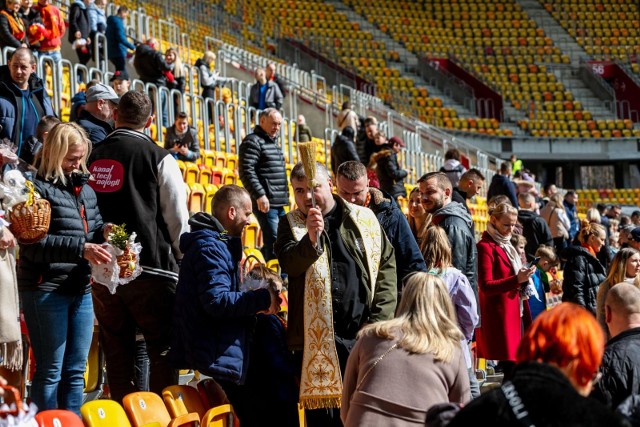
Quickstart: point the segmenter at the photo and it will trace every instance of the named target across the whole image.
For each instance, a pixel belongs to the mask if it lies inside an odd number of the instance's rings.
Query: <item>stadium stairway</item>
[[[372,33],[378,40],[383,41],[387,49],[397,51],[399,56],[398,68],[403,78],[407,77],[413,80],[416,86],[427,86],[430,95],[441,99],[444,105],[455,108],[460,117],[470,118],[476,116],[476,114],[463,105],[457,102],[439,89],[425,81],[416,74],[419,63],[418,57],[388,35],[380,30],[355,11],[340,1],[334,0],[325,3],[333,4],[336,10],[345,14],[350,21],[358,23],[361,28]]]
[[[600,99],[596,97],[593,93],[576,74],[575,70],[584,62],[590,59],[584,50],[567,32],[547,11],[539,1],[535,0],[515,0],[528,15],[540,28],[544,28],[546,35],[552,39],[553,43],[561,49],[564,54],[568,55],[570,59],[571,67],[560,67],[554,70],[554,67],[549,66],[550,71],[553,72],[559,82],[563,83],[566,88],[571,91],[577,101],[581,102],[583,106],[591,112],[594,119],[618,119],[610,109],[605,107]]]

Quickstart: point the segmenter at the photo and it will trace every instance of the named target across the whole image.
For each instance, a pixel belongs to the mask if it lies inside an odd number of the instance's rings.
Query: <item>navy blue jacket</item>
[[[22,142],[32,135],[23,135],[24,119],[24,113],[26,108],[35,108],[36,112],[36,123],[45,115],[54,115],[54,113],[51,101],[45,89],[43,80],[36,76],[35,73],[31,74],[29,81],[30,97],[24,103],[22,93],[13,82],[10,75],[8,65],[0,66],[0,124],[2,128],[0,131],[0,139],[7,138],[11,140],[18,148],[17,155],[28,163],[32,162],[34,153],[28,153],[26,149],[23,151]]]
[[[20,261],[17,272],[19,289],[23,291],[39,290],[78,295],[90,293],[90,265],[83,257],[85,242],[100,243],[104,242],[102,218],[98,209],[96,195],[92,188],[86,184],[89,175],[74,175],[73,182],[66,185],[56,184],[37,178],[34,183],[38,193],[51,204],[51,219],[48,233],[44,239],[32,245],[20,245]],[[77,196],[73,184],[81,185],[81,190]]]
[[[400,297],[402,290],[403,279],[412,272],[426,272],[426,265],[422,254],[411,230],[407,219],[394,200],[386,194],[379,190],[374,188],[370,188],[371,198],[369,207],[375,214],[383,229],[394,249],[396,260],[396,267],[398,294]]]
[[[170,359],[176,368],[196,369],[203,373],[216,379],[242,384],[246,377],[251,336],[256,320],[255,313],[270,308],[270,292],[265,289],[240,293],[239,264],[242,257],[242,243],[240,238],[228,236],[219,222],[211,214],[197,213],[189,221],[192,231],[181,236],[180,247],[184,254],[180,270],[174,311],[172,345]]]
[[[83,110],[80,115],[77,122],[86,132],[94,147],[101,143],[114,129],[109,123],[97,118],[87,111]]]
[[[495,174],[492,180],[487,193],[487,200],[489,200],[493,197],[497,195],[504,195],[508,197],[512,205],[517,208],[519,205],[517,199],[514,183],[506,176],[499,174]]]
[[[107,18],[107,26],[105,34],[107,41],[107,49],[108,59],[121,58],[126,58],[127,50],[135,50],[135,46],[127,40],[123,19],[116,15],[112,15]]]

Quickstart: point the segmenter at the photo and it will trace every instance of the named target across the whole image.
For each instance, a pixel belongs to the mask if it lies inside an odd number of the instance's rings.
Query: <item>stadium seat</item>
[[[81,406],[81,413],[86,427],[132,427],[122,406],[115,401],[111,400],[102,399],[87,402]]]
[[[196,388],[185,385],[174,385],[165,388],[163,391],[162,396],[164,402],[172,418],[191,413],[197,413],[201,421],[207,411]]]
[[[201,421],[196,413],[184,415],[172,419],[160,396],[150,392],[135,392],[127,395],[123,398],[123,406],[133,427],[141,427],[150,423],[159,423],[164,427],[174,427],[188,425],[195,425]]]
[[[73,412],[65,410],[54,409],[52,410],[47,410],[39,412],[36,416],[35,419],[39,427],[85,427],[80,417]]]

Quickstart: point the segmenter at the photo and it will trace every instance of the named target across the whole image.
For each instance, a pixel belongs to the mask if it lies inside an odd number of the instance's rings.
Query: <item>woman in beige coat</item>
[[[566,213],[562,197],[558,192],[550,197],[549,202],[540,210],[540,216],[548,223],[553,239],[556,253],[558,253],[567,246],[569,237],[570,222]]]
[[[434,405],[447,402],[466,403],[471,399],[468,375],[460,344],[462,335],[456,321],[456,315],[446,286],[442,279],[435,275],[426,273],[416,273],[407,279],[397,318],[367,326],[359,334],[359,339],[349,357],[345,373],[341,410],[341,418],[345,427],[368,426],[402,427],[424,425],[427,411]]]

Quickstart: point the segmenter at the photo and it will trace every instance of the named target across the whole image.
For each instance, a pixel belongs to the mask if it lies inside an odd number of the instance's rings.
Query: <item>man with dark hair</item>
[[[135,51],[135,46],[128,41],[125,29],[124,23],[129,14],[129,10],[127,6],[120,6],[117,11],[116,15],[108,16],[105,35],[107,40],[108,59],[111,61],[115,68],[116,72],[126,70],[126,59],[128,50]]]
[[[244,424],[255,402],[246,401],[251,398],[244,386],[247,375],[251,341],[257,313],[276,314],[279,308],[279,297],[276,289],[264,288],[241,292],[238,271],[243,252],[241,237],[243,230],[250,222],[252,203],[248,192],[237,185],[225,185],[215,193],[212,203],[213,215],[202,212],[196,213],[189,221],[191,232],[183,234],[180,239],[180,246],[184,255],[176,291],[176,302],[173,317],[172,345],[169,357],[176,368],[194,369],[215,379],[223,388],[240,419]]]
[[[445,173],[450,180],[453,187],[458,186],[461,176],[465,173],[466,169],[460,162],[461,155],[458,149],[454,148],[448,150],[445,154],[445,161],[444,165],[440,168],[440,172]]]
[[[640,345],[640,290],[630,283],[619,283],[612,287],[607,294],[605,305],[605,320],[612,338],[607,342],[600,370],[601,380],[595,384],[592,396],[603,402],[613,409],[617,408],[623,401],[632,395],[640,394]]]
[[[370,208],[375,214],[377,218],[394,248],[396,259],[396,269],[399,298],[402,290],[401,285],[405,277],[414,272],[427,270],[424,259],[410,228],[406,217],[393,199],[387,194],[375,188],[369,187],[366,168],[359,161],[349,161],[340,165],[337,172],[336,179],[337,194],[345,200],[356,205]]]
[[[107,288],[99,284],[93,284],[94,310],[101,327],[101,336],[106,359],[108,380],[113,400],[121,400],[126,394],[136,391],[133,381],[135,353],[136,327],[140,328],[144,336],[150,361],[150,390],[159,394],[168,385],[177,384],[177,374],[170,366],[166,357],[170,344],[170,330],[178,273],[178,266],[182,256],[179,246],[179,237],[189,230],[186,197],[181,173],[173,156],[166,150],[160,147],[142,131],[151,125],[151,103],[147,95],[141,92],[131,91],[123,96],[114,114],[116,129],[91,154],[89,169],[95,179],[89,182],[96,192],[103,221],[126,226],[127,232],[135,233],[143,248],[138,260],[144,272],[127,286],[119,286],[115,294],[111,294]]]
[[[119,97],[111,87],[101,83],[97,83],[86,91],[86,104],[84,110],[81,112],[77,122],[86,132],[94,148],[104,140],[114,129],[109,122],[113,116],[113,112],[117,107],[119,101]]]
[[[471,213],[467,205],[467,200],[472,198],[480,192],[485,180],[484,176],[478,169],[472,168],[461,175],[458,186],[454,186],[452,194],[452,201],[460,203],[465,206],[468,212]]]
[[[639,226],[640,224],[640,210],[634,210],[631,215],[630,217],[631,223],[637,226]]]
[[[365,324],[391,319],[395,313],[397,295],[394,251],[372,211],[345,201],[332,193],[332,183],[325,166],[316,163],[315,187],[310,187],[303,165],[299,162],[291,171],[291,182],[298,208],[288,213],[285,220],[280,221],[275,249],[280,265],[289,278],[289,318],[287,336],[289,349],[293,350],[302,374],[300,384],[300,402],[308,408],[327,408],[327,410],[310,410],[306,412],[309,427],[341,425],[338,407],[342,392],[341,377],[358,332]],[[312,199],[312,191],[315,198],[315,206]]]
[[[264,245],[262,250],[265,260],[270,260],[274,258],[273,245],[275,243],[279,219],[285,215],[284,206],[289,206],[289,191],[287,183],[286,168],[283,152],[278,140],[282,117],[279,111],[274,108],[267,108],[260,114],[259,123],[254,129],[253,133],[246,136],[239,148],[239,176],[244,186],[249,192],[254,203],[254,213],[260,225],[263,235]]]
[[[451,245],[453,266],[465,274],[471,285],[478,301],[477,274],[477,252],[475,239],[472,229],[473,220],[462,204],[451,201],[452,188],[451,182],[445,173],[439,172],[432,172],[424,175],[418,180],[421,202],[426,212],[432,215],[432,222],[444,229]]]
[[[200,155],[200,148],[197,131],[194,127],[189,126],[189,116],[184,112],[179,112],[177,115],[173,125],[167,129],[165,136],[165,148],[170,151],[175,158],[179,160],[191,162],[196,162]]]
[[[569,241],[573,241],[577,234],[580,227],[580,223],[577,210],[576,204],[578,200],[578,194],[573,190],[568,190],[565,195],[563,202],[565,208],[566,214],[568,218],[570,223],[569,234]]]
[[[378,132],[378,120],[374,117],[370,116],[365,119],[362,128],[358,131],[356,149],[361,162],[366,166],[369,164],[371,156],[380,149],[375,143],[375,136]]]
[[[536,251],[540,245],[553,246],[553,239],[548,225],[544,219],[535,212],[537,206],[535,196],[530,193],[520,193],[518,197],[520,207],[518,211],[518,221],[521,225],[523,230],[522,235],[526,238],[527,242],[525,248],[528,261],[534,260]]]
[[[31,164],[35,154],[35,147],[29,146],[30,137],[35,136],[39,118],[48,115],[55,115],[53,109],[51,101],[45,89],[43,80],[36,76],[36,60],[32,51],[27,48],[20,48],[15,51],[8,64],[0,67],[0,139],[7,138],[18,148],[16,154],[26,162]]]
[[[511,204],[517,208],[518,204],[515,184],[510,180],[511,170],[510,162],[502,162],[498,173],[493,176],[492,180],[487,193],[487,200],[489,200],[495,196],[500,195],[504,195],[508,197]]]
[[[354,139],[355,135],[355,130],[350,126],[345,126],[342,131],[341,134],[337,135],[335,140],[331,148],[331,169],[334,176],[336,176],[338,168],[341,164],[347,161],[360,161],[355,145]]]

